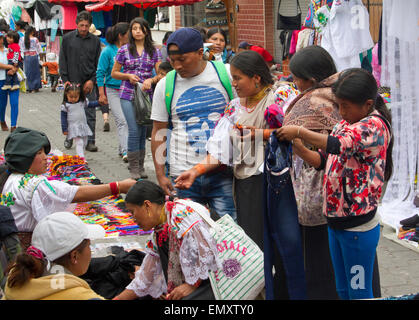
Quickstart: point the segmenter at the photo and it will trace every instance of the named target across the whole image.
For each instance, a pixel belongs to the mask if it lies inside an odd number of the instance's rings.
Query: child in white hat
[[[105,236],[105,231],[101,226],[84,224],[77,216],[69,212],[56,212],[46,217],[39,222],[33,231],[32,244],[26,251],[17,256],[16,261],[9,273],[3,299],[10,300],[96,300],[104,298],[95,293],[84,280],[78,277],[87,272],[91,258],[90,239],[101,238]]]

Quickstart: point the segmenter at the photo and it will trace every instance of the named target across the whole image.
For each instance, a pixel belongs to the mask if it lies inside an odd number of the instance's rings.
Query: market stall
[[[106,237],[92,242],[92,246],[93,256],[106,256],[109,252],[109,248],[113,246],[120,246],[127,250],[134,249],[144,249],[145,237],[141,237],[151,233],[143,231],[135,222],[131,213],[126,209],[124,199],[119,195],[118,197],[110,196],[96,201],[73,204],[67,210],[80,217],[83,222],[90,224],[96,224],[101,226],[105,229]],[[53,150],[48,156],[48,168],[45,176],[50,180],[59,180],[74,185],[101,184],[101,180],[95,176],[84,159],[76,156],[61,153],[59,150]],[[0,166],[5,162],[3,154],[0,154]]]

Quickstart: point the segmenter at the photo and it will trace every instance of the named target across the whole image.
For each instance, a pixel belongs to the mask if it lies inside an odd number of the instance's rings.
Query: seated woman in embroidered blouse
[[[166,201],[165,193],[161,187],[151,181],[140,180],[128,191],[125,201],[128,209],[132,212],[137,223],[143,230],[154,230],[146,246],[146,255],[140,269],[135,273],[135,278],[120,295],[113,300],[132,300],[141,297],[150,296],[156,299],[178,300],[182,299],[213,300],[214,298],[209,279],[210,272],[218,270],[221,266],[215,240],[211,235],[207,225],[202,219],[200,214],[209,215],[209,211],[203,206],[189,200],[182,200]]]
[[[54,212],[65,211],[71,203],[94,201],[113,194],[124,193],[134,184],[136,180],[128,179],[108,184],[96,185],[74,186],[61,181],[50,181],[43,175],[47,169],[47,155],[51,148],[50,143],[46,135],[38,131],[21,127],[19,127],[8,136],[5,142],[4,153],[6,163],[0,169],[0,183],[1,203],[8,206],[12,211],[19,234],[23,248],[26,249],[30,244],[31,234],[38,222],[43,218]]]

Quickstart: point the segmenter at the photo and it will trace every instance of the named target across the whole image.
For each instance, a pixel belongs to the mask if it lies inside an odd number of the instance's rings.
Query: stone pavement
[[[383,297],[413,293],[419,292],[419,253],[381,236],[378,248],[378,257]],[[61,132],[59,107],[62,100],[62,91],[53,93],[47,88],[42,88],[39,93],[21,94],[19,112],[18,125],[35,129],[45,132],[51,141],[52,149],[58,149],[69,154],[75,154],[75,149],[66,150],[63,145],[64,137]],[[105,183],[130,177],[126,165],[118,155],[116,127],[111,115],[110,120],[111,128],[110,132],[103,132],[103,119],[100,111],[97,111],[96,141],[99,151],[95,153],[89,152],[85,153],[89,166],[95,175]],[[150,142],[147,141],[146,169],[150,180],[156,181],[153,163],[150,151]],[[1,149],[8,133],[0,132]],[[6,121],[10,126],[10,106],[7,107]]]

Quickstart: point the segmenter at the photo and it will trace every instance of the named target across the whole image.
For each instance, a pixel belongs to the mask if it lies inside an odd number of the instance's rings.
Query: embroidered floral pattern
[[[24,188],[28,183],[35,175],[31,174],[27,174],[23,175],[23,176],[19,182],[19,184],[18,188],[21,189],[19,188]]]
[[[8,207],[12,205],[14,205],[15,202],[13,201],[15,200],[14,195],[10,192],[9,192],[5,194],[0,194],[0,205],[3,205]]]

